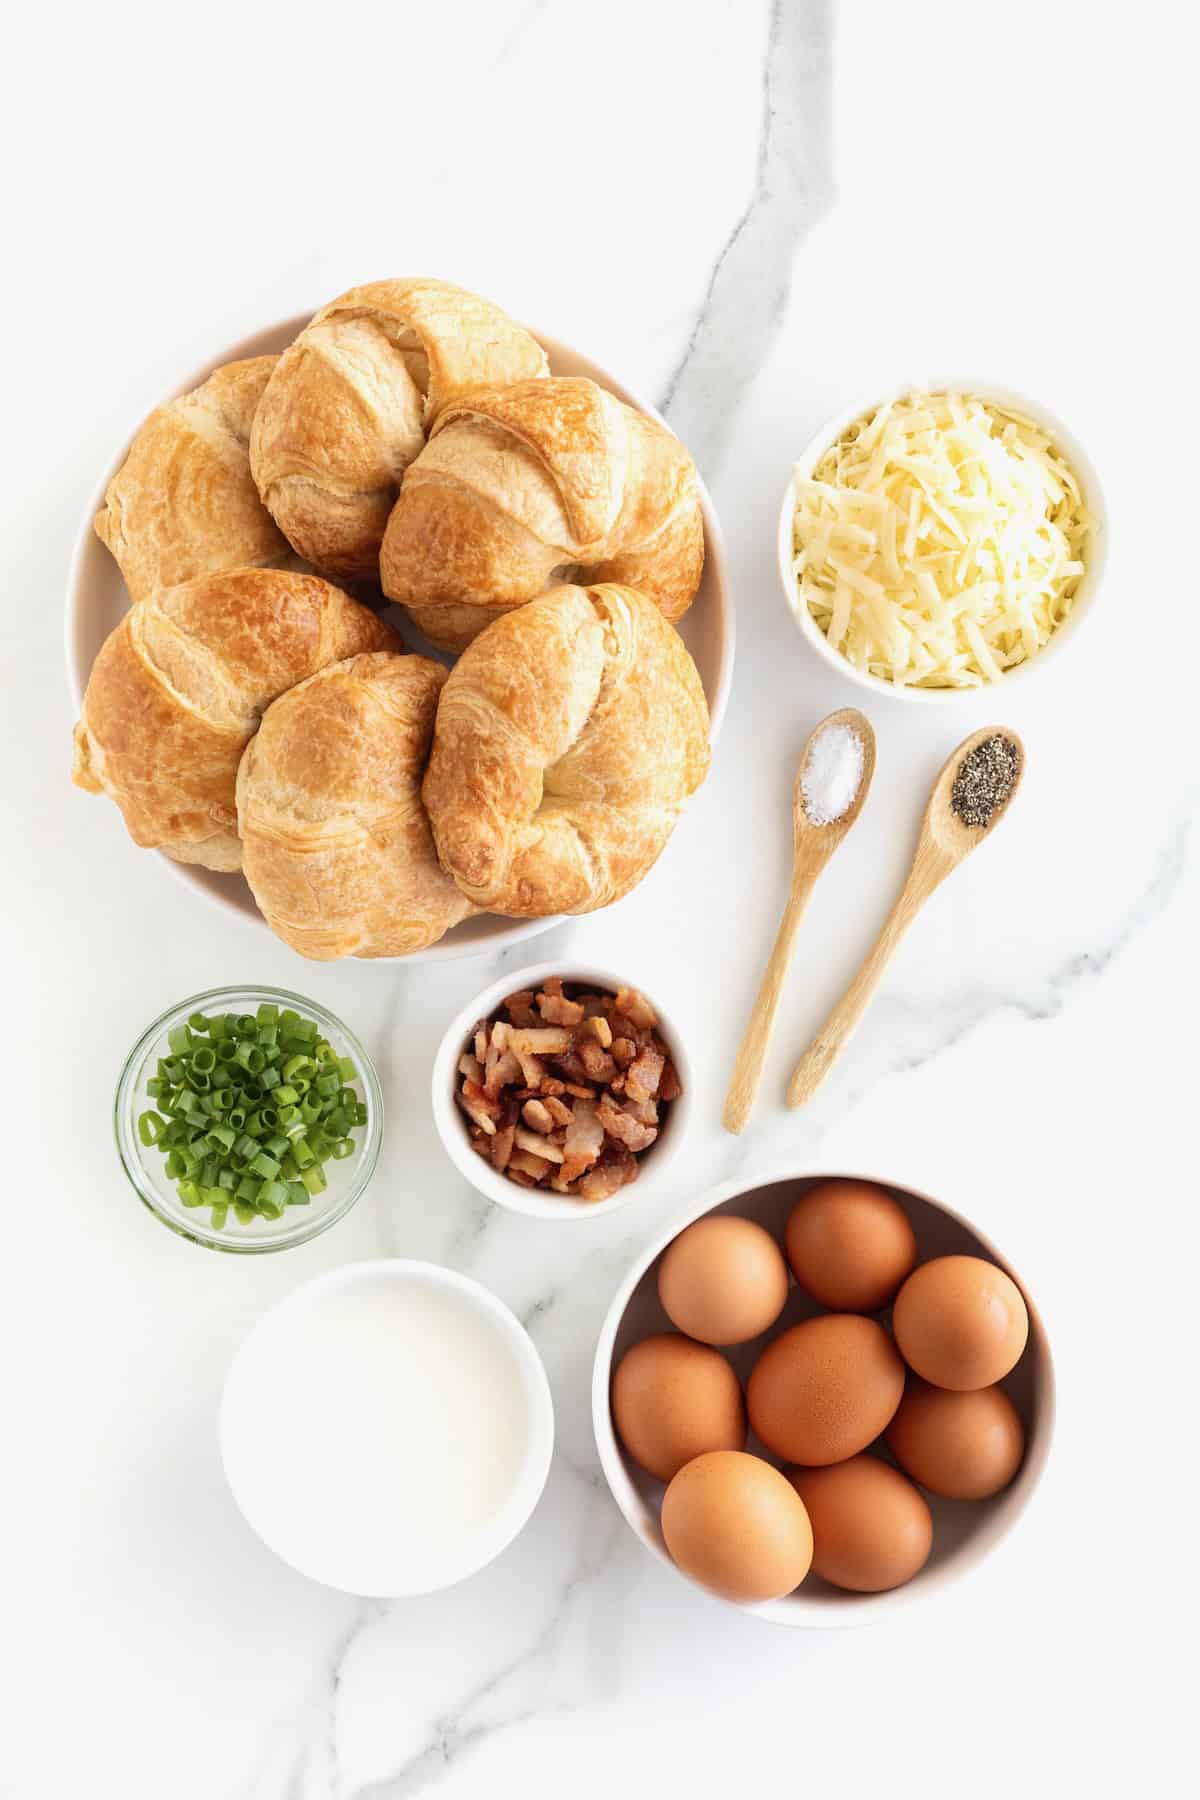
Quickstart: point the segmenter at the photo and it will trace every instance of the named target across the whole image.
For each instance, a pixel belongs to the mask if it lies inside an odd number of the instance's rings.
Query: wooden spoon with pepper
[[[1021,738],[1007,728],[988,726],[972,734],[957,747],[940,771],[929,799],[909,875],[875,943],[849,987],[800,1060],[787,1089],[787,1106],[797,1108],[811,1099],[856,1028],[900,940],[934,890],[994,829],[1005,815],[1022,779],[1026,758]]]

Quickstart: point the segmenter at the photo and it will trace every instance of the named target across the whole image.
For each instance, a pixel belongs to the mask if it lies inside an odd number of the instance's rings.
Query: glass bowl
[[[383,1099],[378,1077],[364,1047],[342,1022],[313,1000],[285,989],[234,985],[207,991],[187,998],[155,1019],[135,1043],[122,1069],[114,1104],[114,1132],[123,1169],[143,1204],[174,1233],[206,1248],[236,1254],[253,1254],[281,1250],[310,1241],[346,1215],[368,1184],[377,1163],[383,1135]],[[368,1115],[352,1156],[325,1164],[327,1188],[304,1207],[288,1206],[276,1222],[259,1217],[243,1225],[231,1210],[223,1230],[211,1226],[208,1208],[184,1206],[165,1170],[166,1158],[157,1148],[142,1146],[137,1129],[138,1115],[154,1105],[144,1088],[160,1057],[169,1054],[168,1033],[195,1012],[254,1012],[261,1003],[288,1007],[314,1020],[340,1056],[348,1056],[355,1063]]]

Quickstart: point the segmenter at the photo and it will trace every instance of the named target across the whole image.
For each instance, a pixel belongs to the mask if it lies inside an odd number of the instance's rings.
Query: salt
[[[827,725],[813,740],[801,775],[801,786],[805,813],[810,823],[820,825],[831,823],[844,815],[858,794],[863,772],[863,744],[857,733],[846,724]]]

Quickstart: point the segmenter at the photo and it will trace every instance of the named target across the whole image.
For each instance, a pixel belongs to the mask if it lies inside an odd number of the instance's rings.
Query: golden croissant
[[[236,788],[244,874],[270,927],[293,948],[311,959],[403,956],[433,943],[474,909],[438,864],[420,790],[446,670],[424,657],[375,651],[326,667],[274,701],[242,757]]]
[[[545,374],[546,356],[533,338],[495,305],[444,281],[415,279],[382,281],[353,288],[321,309],[279,360],[254,419],[249,462],[263,501],[296,551],[321,571],[348,579],[377,579],[379,545],[405,469],[421,450],[432,419],[463,388],[484,381],[502,383]]]
[[[708,714],[700,678],[682,640],[651,601],[635,589],[607,584],[585,588],[565,585],[491,623],[460,656],[443,689],[423,792],[441,864],[478,908],[524,917],[587,912],[616,901],[646,875],[671,835],[687,799],[703,782],[709,765]]]
[[[686,451],[665,426],[626,405],[587,378],[555,378],[477,389],[443,407],[425,448],[409,467],[387,525],[380,557],[380,578],[386,596],[407,606],[423,634],[440,649],[460,649],[491,619],[565,579],[608,580],[638,586],[671,622],[682,616],[697,591],[703,567],[704,541],[695,467]]]
[[[115,801],[136,844],[161,849],[177,860],[225,872],[239,869],[242,855],[236,827],[236,778],[241,755],[271,700],[325,665],[363,651],[400,647],[390,627],[340,590],[311,575],[249,568],[213,574],[151,595],[134,605],[106,640],[92,668],[75,732],[74,781],[93,793],[105,792]]]
[[[280,566],[293,561],[293,553],[262,503],[249,469],[249,441],[254,415],[278,358],[264,356],[224,364],[196,389],[154,410],[138,431],[122,465],[110,481],[93,529],[114,555],[133,600],[204,574],[235,567]]]

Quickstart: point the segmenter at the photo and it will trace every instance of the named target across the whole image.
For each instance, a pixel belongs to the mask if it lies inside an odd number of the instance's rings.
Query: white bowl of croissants
[[[650,871],[704,775],[732,676],[733,626],[716,519],[690,456],[656,415],[583,357],[521,327],[491,303],[439,280],[373,282],[236,347],[151,413],[106,476],[77,547],[69,597],[68,662],[79,705],[73,775],[78,786],[114,800],[134,844],[161,852],[189,882],[232,910],[262,921],[301,956],[430,959],[493,948],[623,897]]]

